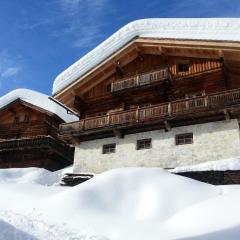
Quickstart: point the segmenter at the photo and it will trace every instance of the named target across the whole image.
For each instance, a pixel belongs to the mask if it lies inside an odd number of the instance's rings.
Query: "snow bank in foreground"
[[[17,229],[13,226],[1,220],[0,221],[0,239],[3,240],[35,240],[36,238],[28,234],[21,231],[22,230]]]
[[[33,168],[20,168],[4,169],[0,169],[0,182],[7,183],[14,183],[19,184],[24,183],[46,185],[51,185],[55,184],[59,181],[61,176],[61,172],[51,172],[45,169],[31,167]]]
[[[68,240],[76,239],[87,240],[91,239],[98,240],[142,240],[177,239],[192,240],[209,239],[213,240],[240,239],[240,186],[213,186],[190,179],[175,175],[160,169],[132,168],[122,168],[103,173],[84,183],[71,188],[54,186],[46,187],[35,183],[31,184],[20,182],[4,182],[7,177],[0,174],[0,219],[14,227],[38,239],[45,239],[49,240],[60,239]],[[0,226],[0,231],[6,229],[4,225]],[[18,238],[10,238],[14,240]]]
[[[233,158],[224,160],[214,161],[205,162],[200,164],[189,166],[178,167],[174,169],[170,170],[170,172],[178,173],[179,172],[201,171],[212,171],[210,170],[217,171],[238,170],[240,170],[240,157],[238,158]]]

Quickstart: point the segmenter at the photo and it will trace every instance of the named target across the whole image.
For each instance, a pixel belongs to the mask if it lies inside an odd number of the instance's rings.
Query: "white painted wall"
[[[223,121],[173,128],[170,132],[166,132],[163,130],[159,130],[127,135],[122,139],[115,138],[106,138],[83,142],[75,148],[74,171],[75,173],[82,172],[92,172],[99,173],[113,168],[135,166],[154,167],[173,168],[179,166],[190,165],[207,161],[224,159],[240,155],[239,125],[236,119],[229,121]],[[175,134],[193,132],[193,137],[194,143],[185,145],[175,145]],[[136,141],[145,138],[152,138],[152,149],[136,150]],[[108,154],[102,154],[102,146],[109,143],[116,143],[116,153]]]

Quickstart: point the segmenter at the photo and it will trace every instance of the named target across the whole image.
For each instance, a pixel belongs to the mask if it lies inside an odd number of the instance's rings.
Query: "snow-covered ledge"
[[[208,171],[226,171],[231,170],[233,171],[240,170],[240,157],[235,157],[237,158],[225,159],[226,160],[211,161],[194,165],[179,167],[176,168],[171,170],[170,171],[174,173],[189,172]]]
[[[57,76],[53,84],[53,96],[88,72],[91,69],[114,53],[116,51],[122,47],[132,39],[136,37],[145,37],[163,39],[182,39],[205,40],[217,40],[236,41],[240,41],[240,18],[223,18],[199,19],[145,19],[134,21],[126,25],[119,30],[94,49],[84,56],[79,60]]]

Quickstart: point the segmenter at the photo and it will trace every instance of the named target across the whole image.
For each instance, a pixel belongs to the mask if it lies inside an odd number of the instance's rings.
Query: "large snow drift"
[[[18,99],[20,99],[23,101],[36,106],[47,111],[55,114],[60,117],[60,118],[66,122],[68,122],[77,121],[78,119],[76,116],[68,114],[66,110],[62,107],[49,99],[49,96],[46,95],[42,93],[27,89],[16,89],[1,97],[0,98],[0,109],[4,108],[4,107]]]
[[[212,239],[220,240],[240,238],[240,186],[213,186],[175,175],[160,169],[132,168],[122,168],[103,173],[84,183],[71,188],[54,186],[42,186],[35,176],[29,177],[31,169],[26,170],[21,169],[19,174],[16,169],[0,170],[0,220],[2,217],[3,225],[0,221],[0,232],[9,227],[20,229],[23,233],[38,239],[78,239],[87,240],[91,239],[100,240],[130,240],[137,239],[141,240],[178,239]],[[11,181],[7,181],[6,175],[11,176]],[[17,239],[22,240],[26,238],[11,238],[11,240]],[[44,172],[45,177],[52,172]],[[31,170],[38,175],[35,168]],[[24,171],[28,177],[24,177]]]
[[[123,27],[90,52],[57,76],[53,84],[53,95],[58,93],[71,83],[80,78],[90,70],[106,59],[126,44],[135,37],[167,39],[182,39],[205,40],[217,40],[240,41],[240,18],[233,18],[235,19],[228,18],[216,19],[212,18],[208,19],[176,19],[143,19],[131,22]]]

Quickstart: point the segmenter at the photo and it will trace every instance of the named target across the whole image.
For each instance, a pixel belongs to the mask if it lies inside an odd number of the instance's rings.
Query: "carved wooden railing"
[[[179,100],[151,106],[127,111],[122,111],[111,113],[107,115],[98,117],[87,118],[76,122],[61,124],[60,127],[60,133],[62,134],[71,132],[88,130],[93,129],[111,126],[129,123],[134,123],[143,122],[156,119],[163,119],[167,117],[173,117],[184,114],[188,113],[192,113],[202,111],[218,109],[229,107],[233,105],[240,104],[240,89],[234,89],[236,90],[231,90],[199,97]]]
[[[58,152],[62,155],[69,159],[72,159],[72,155],[73,151],[71,148],[66,145],[63,144],[49,136],[37,136],[39,137],[32,138],[14,139],[4,140],[0,140],[0,151],[9,151],[18,149],[31,148],[39,148],[48,147],[53,149]]]
[[[168,78],[168,68],[164,68],[159,70],[137,75],[127,78],[118,82],[116,82],[112,83],[111,87],[111,91],[112,93],[120,91],[125,89],[138,87],[146,85],[149,85],[156,82],[164,80]]]

